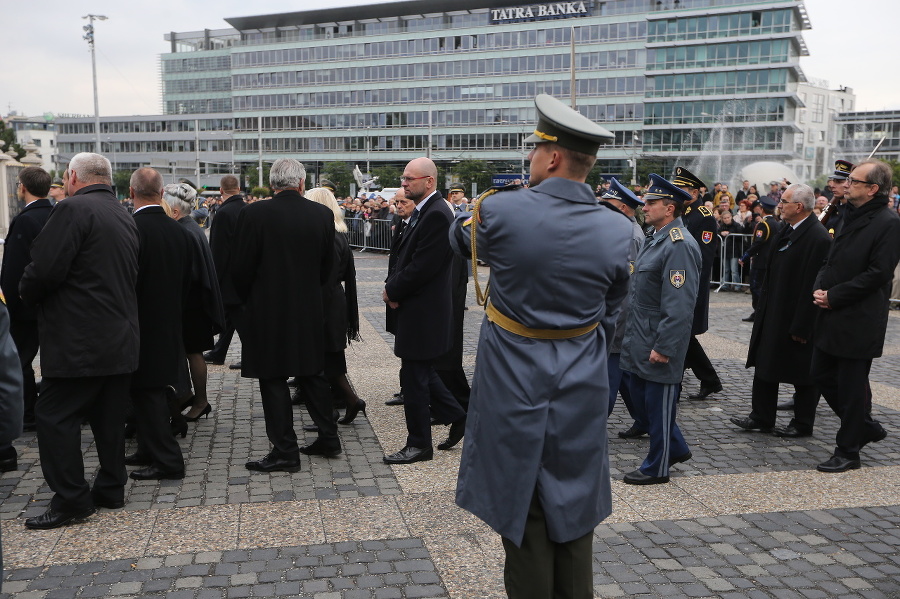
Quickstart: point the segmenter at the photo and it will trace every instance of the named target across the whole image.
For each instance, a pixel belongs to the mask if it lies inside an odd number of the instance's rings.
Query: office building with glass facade
[[[167,34],[171,51],[161,56],[164,113],[183,120],[219,112],[233,117],[234,161],[249,163],[291,155],[314,166],[334,161],[402,164],[415,156],[428,155],[444,165],[470,159],[492,161],[495,172],[516,172],[524,166],[523,138],[535,124],[534,95],[546,92],[566,101],[574,90],[578,110],[615,133],[615,142],[602,148],[598,156],[603,172],[630,174],[627,159],[655,160],[669,170],[677,160],[689,164],[707,155],[724,156],[717,169],[731,172],[731,161],[788,160],[795,154],[795,112],[801,104],[796,87],[804,78],[797,59],[806,52],[801,32],[810,26],[802,2],[791,0],[618,0],[510,4],[509,0],[411,1],[225,19],[232,28]]]

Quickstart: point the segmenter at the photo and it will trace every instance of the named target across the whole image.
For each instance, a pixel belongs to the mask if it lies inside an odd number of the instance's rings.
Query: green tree
[[[477,189],[480,193],[487,189],[491,186],[491,166],[489,162],[478,160],[464,160],[453,166],[452,171],[461,185],[469,192],[473,183],[477,184]]]
[[[0,140],[4,141],[5,145],[0,150],[0,151],[7,152],[12,149],[17,153],[17,161],[25,156],[25,152],[21,145],[16,142],[16,137],[15,132],[11,127],[7,127],[5,123],[0,118]]]
[[[115,187],[117,195],[120,199],[127,197],[129,194],[131,172],[126,170],[118,170],[113,173],[113,186]]]
[[[382,187],[393,188],[400,186],[400,177],[402,174],[402,170],[396,166],[388,165],[381,165],[372,169],[372,175],[378,177],[377,184]]]
[[[327,179],[335,185],[336,189],[335,195],[345,196],[349,194],[350,185],[353,181],[352,168],[347,162],[330,162],[325,164],[321,172],[320,179],[323,178]]]
[[[892,185],[900,185],[900,162],[893,160],[888,160],[884,162],[886,162],[891,168],[893,172],[892,179],[893,180]],[[891,190],[887,190],[888,192]]]
[[[250,191],[250,195],[252,195],[258,198],[262,198],[270,196],[271,192],[268,187],[253,186]]]
[[[245,181],[249,182],[249,186],[259,186],[258,169],[257,164],[251,164],[249,165],[245,165],[242,174],[241,186],[243,187]],[[263,165],[263,175],[262,184],[265,186],[268,182],[271,165],[264,162]]]

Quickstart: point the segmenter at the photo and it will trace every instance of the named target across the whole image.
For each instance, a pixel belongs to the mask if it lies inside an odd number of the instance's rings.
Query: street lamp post
[[[96,153],[101,154],[100,124],[97,79],[95,52],[94,27],[94,20],[104,21],[108,18],[103,15],[98,15],[90,14],[81,18],[89,20],[89,24],[82,27],[86,33],[83,37],[89,44],[92,62],[93,86],[93,90],[95,119]]]

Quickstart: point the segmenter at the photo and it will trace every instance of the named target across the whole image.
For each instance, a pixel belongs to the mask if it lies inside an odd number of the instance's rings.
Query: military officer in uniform
[[[448,192],[448,200],[451,204],[454,212],[467,212],[471,209],[465,196],[465,189],[460,185],[453,185]]]
[[[629,382],[630,376],[622,371],[619,365],[625,328],[625,322],[628,311],[626,302],[620,312],[616,325],[616,332],[610,343],[608,368],[610,385],[608,414],[612,413],[617,395],[620,393],[633,422],[630,428],[617,434],[621,438],[636,438],[646,434],[647,428],[644,416],[636,410],[631,399]],[[601,205],[608,205],[625,214],[632,223],[632,236],[629,255],[629,264],[632,275],[634,262],[646,239],[643,229],[635,220],[635,212],[644,205],[643,201],[613,176],[605,187],[600,201]]]
[[[706,185],[686,168],[677,166],[673,183],[689,195],[691,200],[686,201],[681,218],[684,226],[698,243],[702,258],[698,294],[690,334],[690,339],[685,360],[685,368],[691,370],[700,383],[698,392],[688,396],[693,400],[701,400],[712,394],[722,390],[721,381],[697,337],[708,330],[709,297],[710,278],[717,249],[716,243],[718,227],[711,211],[703,205],[700,195],[700,188]]]
[[[463,257],[482,260],[491,266],[490,297],[481,331],[456,497],[457,504],[483,520],[502,536],[506,557],[504,580],[509,598],[592,598],[592,531],[612,510],[607,448],[608,347],[629,280],[628,254],[632,236],[631,222],[619,212],[599,205],[592,189],[584,182],[594,163],[599,144],[613,141],[613,134],[546,94],[535,99],[539,120],[535,133],[524,141],[536,144],[530,155],[531,186],[480,197],[470,215],[458,215],[450,230],[451,244]]]
[[[757,223],[754,229],[752,242],[739,261],[742,266],[752,257],[750,272],[750,288],[752,296],[752,302],[753,314],[741,320],[747,322],[754,322],[756,310],[760,300],[760,296],[768,262],[768,258],[772,245],[770,241],[778,237],[782,225],[774,215],[774,211],[779,201],[767,196],[762,196],[756,209],[763,218]]]
[[[846,204],[850,185],[849,176],[855,165],[845,160],[836,160],[833,174],[828,181],[828,186],[832,193],[832,201],[822,214],[821,221],[833,239],[840,231],[844,216],[847,211]]]
[[[697,242],[685,229],[679,214],[691,195],[656,174],[650,174],[651,184],[643,197],[645,222],[654,228],[654,232],[637,257],[633,284],[629,300],[629,313],[622,347],[621,368],[631,374],[632,398],[637,410],[645,415],[650,437],[649,453],[640,468],[625,475],[624,482],[636,485],[668,483],[670,466],[691,459],[692,455],[675,421],[676,407],[680,394],[685,360],[701,277],[702,257]]]

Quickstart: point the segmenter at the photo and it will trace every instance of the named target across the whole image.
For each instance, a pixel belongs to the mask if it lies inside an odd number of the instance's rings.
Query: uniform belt
[[[589,325],[573,329],[541,329],[531,328],[519,323],[503,314],[492,305],[489,301],[485,307],[485,312],[488,320],[507,331],[520,336],[529,338],[554,340],[575,338],[591,332],[598,327],[599,323],[596,322]]]

